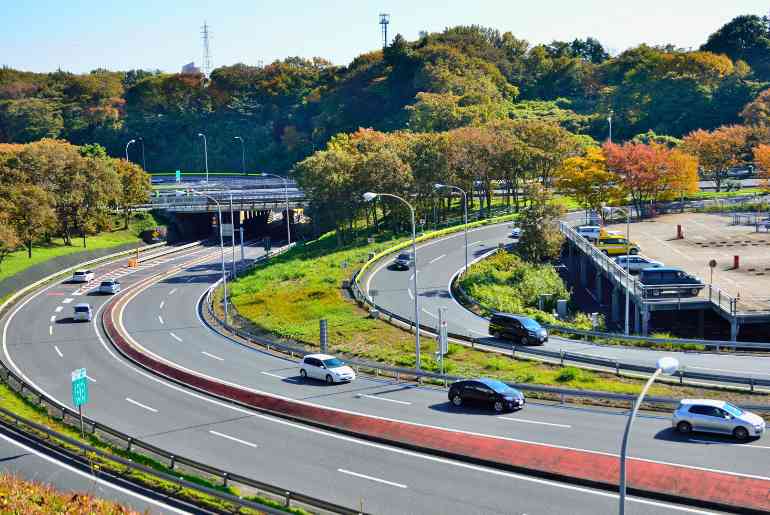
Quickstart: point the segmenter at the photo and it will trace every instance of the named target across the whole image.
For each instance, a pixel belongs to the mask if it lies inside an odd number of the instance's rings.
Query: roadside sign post
[[[175,173],[175,180],[177,183],[181,182],[181,172],[180,170],[176,170]]]
[[[446,314],[446,308],[438,308],[438,350],[437,354],[440,359],[440,371],[443,376],[444,373],[444,356],[448,351],[448,334]]]
[[[328,323],[326,319],[320,319],[320,343],[321,353],[328,354]]]
[[[82,406],[88,402],[88,381],[85,367],[72,371],[71,375],[72,393],[72,397],[73,403],[78,409],[80,419],[81,435],[84,439],[84,424],[83,419]]]

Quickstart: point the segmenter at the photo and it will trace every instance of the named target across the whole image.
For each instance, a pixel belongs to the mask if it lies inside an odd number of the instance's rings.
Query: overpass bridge
[[[747,324],[770,324],[770,309],[740,299],[729,294],[715,285],[707,285],[694,296],[681,295],[688,285],[681,285],[681,290],[674,296],[664,296],[662,290],[680,289],[677,285],[659,286],[646,286],[615,262],[613,258],[600,251],[580,234],[567,222],[561,221],[559,230],[565,237],[567,245],[565,259],[572,283],[587,288],[600,304],[609,306],[609,322],[624,323],[625,297],[628,289],[630,302],[629,321],[634,333],[645,336],[649,334],[651,316],[655,312],[688,312],[697,317],[699,336],[703,336],[704,315],[709,312],[717,315],[730,325],[730,341],[737,341],[741,326]]]

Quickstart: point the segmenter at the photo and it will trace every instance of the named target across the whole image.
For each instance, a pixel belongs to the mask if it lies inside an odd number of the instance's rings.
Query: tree
[[[678,149],[668,150],[666,162],[666,172],[664,176],[665,187],[667,191],[661,195],[661,199],[670,199],[676,197],[683,198],[687,194],[693,194],[699,191],[698,164],[697,158]],[[681,206],[682,212],[684,209],[683,202]]]
[[[770,126],[770,89],[765,89],[752,101],[745,106],[740,115],[744,123],[748,125],[759,126]]]
[[[4,207],[9,225],[13,227],[17,236],[27,247],[28,257],[32,258],[32,244],[53,227],[55,222],[55,217],[50,194],[38,185],[21,183],[6,189],[2,193]]]
[[[761,144],[753,149],[753,158],[758,168],[760,181],[760,187],[764,189],[765,191],[770,190],[770,145],[766,144]]]
[[[526,194],[530,201],[528,205],[522,210],[519,222],[522,232],[516,248],[518,253],[526,260],[535,263],[539,263],[556,259],[560,253],[564,238],[557,224],[564,213],[564,208],[560,205],[552,202],[550,194],[540,183],[530,183],[527,187]]]
[[[707,41],[700,49],[718,54],[724,54],[735,60],[743,60],[751,66],[758,78],[765,80],[770,79],[770,26],[767,18],[753,15],[743,15],[735,18],[722,27],[716,32],[710,35]]]
[[[13,100],[0,102],[0,138],[7,142],[27,143],[42,138],[54,138],[58,137],[63,127],[63,119],[52,102],[48,100],[33,98]]]
[[[596,147],[588,147],[585,156],[577,156],[566,159],[557,173],[555,186],[559,190],[572,197],[586,210],[592,210],[602,213],[601,206],[613,200],[618,199],[621,195],[620,178],[614,173],[608,170],[605,157],[600,148]]]
[[[150,176],[140,167],[136,164],[128,162],[123,159],[112,159],[111,163],[116,172],[120,182],[120,192],[118,198],[118,206],[123,211],[124,217],[124,227],[128,228],[132,209],[135,205],[147,202],[151,191],[151,183]]]
[[[644,206],[649,203],[653,203],[660,199],[662,193],[666,191],[665,176],[667,169],[668,150],[664,146],[656,144],[648,145],[637,143],[629,142],[622,145],[607,142],[603,147],[608,169],[618,175],[621,179],[624,192],[630,196],[637,211],[641,216],[644,211]]]
[[[7,256],[9,254],[15,250],[19,245],[21,243],[14,229],[11,225],[6,214],[0,212],[0,265]]]
[[[742,126],[733,125],[731,126],[724,126],[709,132],[701,129],[695,131],[687,135],[684,139],[682,149],[698,158],[701,171],[704,177],[715,182],[717,192],[721,191],[722,182],[727,179],[729,169],[743,161],[747,152],[746,146],[749,130]]]

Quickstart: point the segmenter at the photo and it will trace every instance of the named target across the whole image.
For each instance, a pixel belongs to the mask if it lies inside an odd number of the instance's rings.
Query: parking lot
[[[705,284],[709,284],[710,278],[709,260],[715,259],[717,264],[713,271],[713,284],[730,295],[739,298],[739,311],[770,311],[770,235],[766,232],[756,232],[754,226],[731,225],[732,217],[715,214],[693,213],[664,215],[651,220],[632,223],[630,229],[631,240],[639,245],[642,255],[663,262],[665,266],[678,267],[702,279]],[[607,225],[608,229],[626,232],[625,224]],[[677,225],[682,225],[683,239],[677,239]],[[739,268],[733,268],[734,256],[739,256]]]

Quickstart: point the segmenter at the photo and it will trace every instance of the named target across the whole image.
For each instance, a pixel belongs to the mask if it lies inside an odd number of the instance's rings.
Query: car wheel
[[[526,345],[528,344],[528,340],[526,336],[522,336],[520,340],[520,341],[522,345]]]
[[[634,255],[638,254],[639,251],[636,249],[630,249],[629,252],[630,255]]]
[[[691,290],[693,296],[697,296],[699,294],[699,290],[694,288],[694,289]]]
[[[458,407],[462,405],[463,401],[461,396],[459,394],[455,394],[452,398],[452,403],[453,405]]]
[[[690,433],[692,431],[692,427],[691,424],[685,421],[682,421],[677,424],[676,428],[679,433],[686,434]]]
[[[333,384],[334,382],[332,376],[327,374],[326,377],[326,383],[329,384]]]
[[[736,439],[742,441],[747,440],[749,436],[749,433],[747,429],[739,426],[734,429],[733,434]]]
[[[300,372],[300,374],[303,380],[306,379],[307,379],[307,373],[305,369],[301,369]]]
[[[495,401],[493,406],[495,411],[495,412],[499,413],[503,411],[504,407],[503,403],[502,402],[498,400],[499,401]]]

